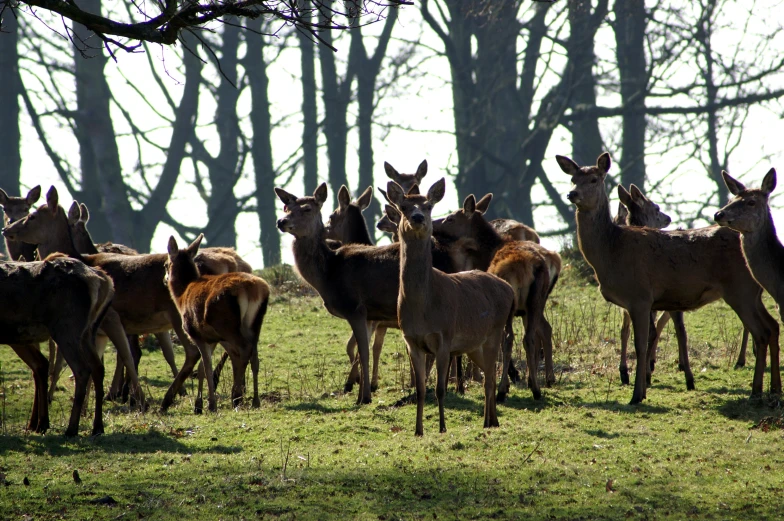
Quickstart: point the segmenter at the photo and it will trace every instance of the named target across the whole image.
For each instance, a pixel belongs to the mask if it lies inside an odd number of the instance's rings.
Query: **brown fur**
[[[249,361],[252,366],[254,385],[253,407],[259,407],[258,388],[258,367],[257,344],[270,293],[269,287],[263,279],[247,273],[230,273],[218,275],[201,275],[194,260],[203,236],[202,234],[188,247],[180,251],[173,236],[169,239],[168,287],[181,315],[184,330],[199,348],[208,385],[208,407],[211,412],[217,408],[211,358],[213,349],[218,342],[222,342],[231,359],[234,372],[234,382],[232,392],[233,406],[240,405],[244,392],[244,375]],[[200,412],[202,405],[202,371],[200,371],[199,393],[196,400],[196,409]]]
[[[524,224],[512,219],[495,219],[489,222],[504,240],[529,241],[540,244],[540,237],[534,229]]]
[[[386,176],[403,188],[404,193],[408,193],[413,187],[421,184],[422,180],[427,173],[428,167],[427,161],[423,160],[418,167],[416,172],[413,174],[400,174],[394,167],[385,161],[384,166]]]
[[[38,343],[52,338],[57,342],[74,374],[76,389],[66,436],[78,435],[79,420],[90,378],[100,387],[103,380],[103,366],[96,352],[95,339],[97,324],[101,321],[114,293],[111,280],[102,271],[89,268],[80,262],[60,256],[52,256],[41,262],[0,264],[0,299],[4,304],[0,310],[0,342],[9,344],[33,371],[36,393],[28,429],[37,432],[45,432],[49,427],[47,387],[47,361],[39,352]],[[97,393],[92,435],[103,434],[102,396]]]
[[[599,157],[595,166],[580,167],[569,158],[556,156],[560,168],[571,177],[573,186],[567,197],[577,208],[576,216],[579,246],[587,262],[594,268],[601,292],[605,299],[627,309],[632,319],[637,365],[632,405],[646,398],[647,347],[651,310],[689,311],[721,298],[733,308],[750,331],[757,346],[757,361],[752,388],[752,395],[761,395],[768,345],[771,351],[771,392],[781,393],[781,382],[778,364],[778,323],[767,313],[761,300],[761,291],[746,267],[736,232],[718,227],[667,232],[648,228],[620,227],[612,223],[604,180],[612,162],[606,153]]]
[[[511,322],[514,311],[514,293],[507,283],[492,275],[477,271],[447,274],[434,269],[430,242],[432,234],[431,208],[443,197],[445,184],[443,178],[430,188],[426,197],[419,195],[406,195],[402,188],[394,182],[388,183],[387,191],[390,201],[401,214],[401,221],[398,227],[401,241],[400,284],[398,299],[398,318],[416,376],[417,406],[416,435],[423,435],[423,411],[425,396],[425,358],[428,353],[435,356],[438,377],[436,392],[439,405],[439,418],[440,432],[446,432],[444,416],[444,397],[451,355],[466,354],[485,372],[485,403],[484,428],[498,426],[495,403],[496,373],[496,360],[505,329]]]
[[[40,184],[31,189],[25,197],[8,196],[6,192],[0,189],[0,207],[2,207],[4,212],[4,228],[15,222],[26,217],[33,205],[37,202],[40,197],[41,189]],[[11,240],[5,238],[6,249],[11,260],[19,260],[32,261],[36,259],[36,245]]]

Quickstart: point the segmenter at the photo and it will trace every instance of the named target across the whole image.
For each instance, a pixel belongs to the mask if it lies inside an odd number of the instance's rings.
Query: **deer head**
[[[198,253],[199,246],[205,236],[201,233],[188,247],[180,250],[174,236],[170,236],[168,244],[168,258],[165,264],[166,268],[166,273],[164,279],[164,283],[175,289],[181,283],[185,284],[199,277],[199,271],[194,259]]]
[[[327,185],[323,182],[314,192],[313,196],[299,198],[276,186],[275,191],[279,198],[284,204],[285,216],[277,221],[277,226],[280,231],[291,234],[298,238],[303,237],[317,236],[323,233],[324,228],[320,211],[327,198]]]
[[[45,244],[50,235],[61,224],[66,220],[64,213],[59,206],[59,197],[56,189],[53,185],[49,190],[46,197],[46,204],[41,205],[36,209],[31,212],[24,218],[14,222],[3,229],[3,234],[7,239],[33,244]],[[58,215],[63,212],[62,216]]]
[[[671,222],[671,218],[666,214],[660,211],[660,206],[650,201],[633,183],[628,192],[622,185],[618,185],[618,193],[620,201],[625,208],[628,208],[628,216],[620,224],[636,226],[642,226],[660,229],[667,227]]]
[[[411,194],[407,195],[401,186],[394,181],[390,181],[387,186],[387,193],[393,206],[401,215],[400,222],[398,228],[401,239],[424,239],[432,236],[432,207],[443,198],[445,191],[445,180],[441,177],[428,191],[427,195]]]
[[[386,162],[384,164],[385,171],[388,177],[402,187],[405,193],[409,192],[413,186],[421,184],[422,180],[427,173],[428,164],[426,160],[422,160],[415,174],[401,174],[396,169]]]
[[[6,225],[13,223],[27,216],[31,208],[40,197],[41,189],[40,185],[31,189],[25,197],[8,196],[6,192],[0,189],[0,204],[5,214],[5,221]]]
[[[368,187],[353,203],[351,200],[349,190],[344,184],[338,192],[338,199],[339,207],[332,212],[327,220],[326,233],[328,239],[343,241],[345,236],[345,229],[348,218],[349,212],[356,212],[360,213],[368,207],[372,198],[372,187]]]
[[[607,152],[600,155],[595,166],[585,167],[580,167],[571,159],[564,156],[556,156],[556,160],[563,172],[571,176],[572,180],[572,190],[567,194],[567,198],[581,210],[589,211],[597,208],[606,203],[607,196],[604,184],[604,180],[611,166],[611,159]]]
[[[493,197],[493,193],[488,193],[477,202],[475,196],[471,194],[465,198],[462,208],[434,222],[434,232],[453,238],[470,237],[474,236],[475,228],[474,224],[476,220],[482,220],[485,212],[486,212]]]
[[[763,179],[761,189],[748,189],[738,181],[729,175],[726,171],[721,171],[724,181],[730,193],[735,196],[730,202],[714,215],[714,219],[719,225],[728,227],[742,233],[752,233],[761,229],[770,218],[769,205],[769,196],[775,188],[777,182],[775,169],[771,168]]]

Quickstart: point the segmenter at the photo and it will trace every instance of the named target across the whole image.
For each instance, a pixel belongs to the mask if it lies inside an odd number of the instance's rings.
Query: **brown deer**
[[[400,285],[398,299],[398,317],[416,377],[417,411],[415,435],[423,436],[423,413],[425,397],[425,382],[426,354],[435,356],[437,371],[436,397],[439,405],[439,432],[446,432],[444,413],[444,401],[449,364],[452,354],[466,354],[484,371],[485,395],[484,428],[499,426],[496,411],[496,362],[506,326],[510,328],[514,313],[514,296],[511,286],[496,276],[477,271],[447,274],[433,268],[433,258],[431,249],[432,221],[431,214],[433,206],[444,197],[445,183],[443,177],[429,189],[427,195],[407,195],[395,181],[387,183],[387,192],[390,201],[401,214],[399,227],[400,243]]]
[[[250,274],[237,272],[218,275],[201,275],[195,261],[199,246],[203,238],[203,233],[185,249],[180,250],[174,237],[170,237],[168,247],[167,285],[181,315],[184,330],[197,346],[201,355],[208,386],[208,409],[216,412],[217,406],[211,359],[213,349],[218,342],[222,342],[232,361],[234,376],[232,391],[232,402],[235,407],[240,405],[244,391],[245,372],[249,362],[254,376],[253,407],[259,407],[257,378],[258,372],[257,347],[262,324],[267,308],[270,291],[265,280]],[[202,380],[200,379],[195,408],[202,409]]]
[[[537,232],[532,228],[524,224],[512,219],[507,219],[495,219],[489,222],[499,235],[505,240],[530,241],[539,244],[540,238]]]
[[[111,279],[99,270],[92,269],[77,261],[59,255],[48,257],[42,262],[0,262],[0,300],[4,304],[0,309],[0,343],[8,343],[33,371],[35,386],[35,396],[28,430],[44,433],[49,427],[47,384],[47,361],[40,352],[38,344],[51,338],[57,343],[74,374],[75,382],[75,393],[68,426],[64,435],[77,436],[79,421],[90,379],[101,389],[104,375],[103,366],[96,352],[95,339],[97,328],[107,310],[114,293]],[[92,435],[104,433],[101,392],[96,394]]]
[[[501,236],[487,220],[484,215],[492,199],[492,194],[488,194],[478,201],[471,194],[465,199],[462,208],[446,216],[437,226],[438,232],[449,236],[468,238],[476,244],[476,248],[469,250],[469,267],[486,271],[498,276],[510,284],[515,291],[516,315],[522,317],[525,325],[524,343],[526,351],[526,360],[529,371],[529,384],[535,399],[542,398],[537,379],[539,346],[543,348],[545,355],[545,380],[547,387],[555,383],[555,377],[552,356],[552,329],[544,314],[547,299],[557,280],[561,267],[561,260],[559,255],[532,241],[519,241]],[[504,400],[509,388],[508,368],[512,366],[511,353],[514,334],[512,329],[507,334],[504,346],[504,369],[497,399]]]
[[[8,196],[6,192],[0,189],[0,207],[2,207],[4,212],[4,228],[15,222],[27,216],[30,210],[40,197],[41,191],[40,184],[31,189],[25,197]],[[11,260],[18,261],[22,257],[27,261],[31,261],[35,260],[36,245],[11,240],[5,238],[6,249]]]
[[[401,174],[391,165],[387,162],[384,162],[384,167],[387,177],[403,188],[404,193],[408,193],[414,185],[420,185],[428,170],[427,160],[423,160],[418,167],[414,174]]]
[[[602,153],[595,166],[580,167],[568,157],[556,156],[560,168],[572,178],[572,189],[566,197],[577,207],[576,218],[579,247],[586,260],[593,268],[605,299],[627,310],[631,316],[637,360],[634,391],[630,403],[636,404],[647,398],[647,351],[652,310],[689,311],[721,298],[736,312],[750,332],[757,346],[757,360],[752,388],[752,396],[762,395],[767,348],[772,350],[771,392],[781,393],[781,383],[778,361],[779,324],[767,313],[761,300],[761,289],[754,280],[745,265],[736,232],[717,226],[694,230],[662,231],[649,228],[621,227],[613,223],[604,181],[611,164],[609,153]]]
[[[735,196],[731,201],[714,215],[714,219],[720,226],[728,228],[740,233],[742,252],[753,277],[776,301],[780,315],[784,319],[784,248],[778,238],[769,205],[769,198],[777,183],[776,171],[772,167],[765,176],[760,189],[748,189],[741,183],[729,175],[726,171],[721,171],[724,181],[730,193]],[[771,367],[778,367],[778,359],[774,357],[771,349]]]

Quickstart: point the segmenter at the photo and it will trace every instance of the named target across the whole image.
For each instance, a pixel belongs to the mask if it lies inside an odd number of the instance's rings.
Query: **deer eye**
[[[592,178],[591,183],[591,184],[595,184],[597,181],[597,179],[596,178]]]
[[[307,206],[302,208],[305,213],[308,213],[312,211],[311,207]]]

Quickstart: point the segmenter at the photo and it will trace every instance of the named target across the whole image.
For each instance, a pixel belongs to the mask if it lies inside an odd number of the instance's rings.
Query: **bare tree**
[[[3,166],[0,170],[0,187],[10,195],[16,196],[21,195],[20,186],[21,162],[21,142],[19,122],[20,112],[19,99],[22,92],[22,83],[19,75],[18,24],[15,16],[2,16],[0,22],[0,71],[0,100],[0,155],[3,159]]]

